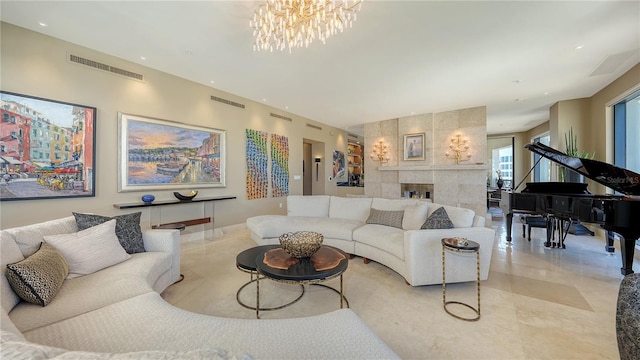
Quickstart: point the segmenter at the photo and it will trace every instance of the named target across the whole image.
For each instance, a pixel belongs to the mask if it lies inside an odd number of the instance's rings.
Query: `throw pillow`
[[[424,223],[421,227],[421,229],[448,229],[455,228],[447,213],[444,207],[440,207],[431,214]]]
[[[7,264],[7,270],[6,275],[11,287],[17,295],[24,300],[31,303],[45,306],[51,302],[61,287],[69,272],[68,264],[62,254],[54,247],[45,243],[41,243],[39,249],[32,255],[27,258],[16,263]]]
[[[89,228],[106,222],[115,218],[116,222],[115,233],[121,245],[127,253],[132,254],[134,253],[145,252],[140,223],[141,212],[127,214],[110,217],[92,214],[74,213],[73,214],[76,220],[78,230],[84,230]]]
[[[371,208],[369,216],[366,222],[368,224],[377,224],[394,227],[402,229],[402,223],[404,214],[404,210],[394,211],[387,211]]]
[[[93,227],[75,233],[44,236],[45,241],[59,250],[66,260],[69,266],[69,273],[68,278],[72,278],[85,275],[91,274],[97,271],[124,261],[132,257],[121,247],[115,232],[116,220],[114,219]]]
[[[427,217],[428,211],[428,204],[426,203],[412,206],[407,206],[404,211],[403,226],[403,230],[419,230],[425,221]]]

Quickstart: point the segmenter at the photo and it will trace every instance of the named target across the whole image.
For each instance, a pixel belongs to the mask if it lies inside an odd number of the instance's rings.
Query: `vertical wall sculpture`
[[[249,200],[253,199],[266,198],[268,191],[268,164],[267,141],[267,132],[246,129],[246,152],[247,166],[246,181],[247,197]]]
[[[289,157],[288,138],[280,135],[272,134],[271,137],[271,170],[272,192],[272,197],[281,197],[289,195],[289,178],[288,161]]]

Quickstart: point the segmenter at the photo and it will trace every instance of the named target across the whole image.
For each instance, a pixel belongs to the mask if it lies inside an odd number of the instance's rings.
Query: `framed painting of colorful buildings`
[[[3,91],[0,91],[0,200],[4,201],[77,197],[95,197],[95,180],[96,118],[97,112],[95,107],[75,104]]]
[[[226,132],[221,130],[135,115],[119,113],[119,173],[118,192],[126,191],[174,189],[187,189],[207,187],[225,187],[225,152]]]

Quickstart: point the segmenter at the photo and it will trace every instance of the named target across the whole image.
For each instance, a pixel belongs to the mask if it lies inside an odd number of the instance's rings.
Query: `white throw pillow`
[[[407,206],[405,209],[402,226],[404,230],[419,230],[424,223],[427,218],[429,207],[427,203],[411,206]]]
[[[67,278],[72,278],[89,274],[124,261],[131,257],[120,244],[115,232],[116,220],[114,219],[93,227],[75,233],[44,236],[44,240],[59,250],[67,261],[69,268],[69,274]]]

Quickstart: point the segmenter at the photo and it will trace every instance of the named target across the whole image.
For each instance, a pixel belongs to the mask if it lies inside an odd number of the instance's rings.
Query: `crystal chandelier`
[[[304,46],[308,47],[314,39],[319,39],[324,44],[327,38],[339,31],[341,32],[346,28],[351,28],[354,21],[356,21],[357,13],[360,9],[363,0],[268,0],[264,3],[255,7],[253,20],[250,21],[250,26],[254,31],[255,40],[254,47],[255,51],[279,49],[281,51],[288,47],[290,53],[292,48]]]

